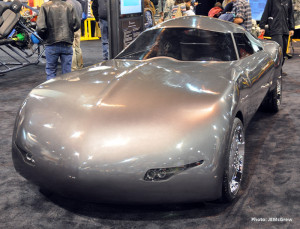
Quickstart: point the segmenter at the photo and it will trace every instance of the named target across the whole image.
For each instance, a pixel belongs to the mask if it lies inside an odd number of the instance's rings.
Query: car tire
[[[234,200],[237,196],[241,186],[243,172],[245,153],[245,134],[243,124],[239,118],[234,118],[233,124],[228,145],[225,154],[225,162],[223,179],[222,192],[222,202],[230,202]]]
[[[277,78],[275,82],[276,82],[276,87],[267,94],[262,104],[263,111],[275,113],[279,111],[281,105],[282,97],[282,78],[281,76]]]

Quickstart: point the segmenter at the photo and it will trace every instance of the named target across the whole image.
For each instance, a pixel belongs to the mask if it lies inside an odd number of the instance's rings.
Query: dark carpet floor
[[[15,115],[21,103],[30,90],[45,80],[44,64],[28,67],[0,76],[0,200],[0,228],[143,228],[147,229],[170,228],[300,228],[300,152],[300,50],[296,48],[294,57],[286,62],[283,70],[289,74],[283,79],[283,102],[282,109],[276,114],[257,113],[247,129],[246,136],[246,152],[247,162],[241,197],[232,204],[225,205],[217,202],[199,203],[183,205],[147,206],[127,206],[94,204],[66,199],[55,195],[48,197],[41,194],[36,187],[32,185],[15,172],[11,157],[11,139]],[[82,47],[84,54],[84,61],[86,66],[101,61],[99,41],[82,42]]]

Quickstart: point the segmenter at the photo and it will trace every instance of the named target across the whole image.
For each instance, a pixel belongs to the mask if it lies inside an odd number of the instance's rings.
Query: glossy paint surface
[[[278,45],[272,42],[262,42],[263,50],[243,59],[225,62],[207,61],[180,61],[170,58],[159,57],[147,60],[110,60],[44,83],[33,89],[24,102],[17,117],[14,131],[12,152],[16,170],[27,179],[42,187],[67,196],[102,202],[158,203],[187,202],[215,199],[221,197],[224,151],[228,143],[233,118],[241,114],[244,127],[250,121],[268,91],[275,86],[273,82],[279,75],[280,69],[278,64],[281,60]],[[234,33],[246,33],[242,28],[233,24],[203,17],[186,17],[179,20],[171,20],[160,25],[165,26],[195,27]],[[151,169],[179,168],[199,161],[203,162],[178,173],[165,180],[149,181],[144,179],[146,172]]]

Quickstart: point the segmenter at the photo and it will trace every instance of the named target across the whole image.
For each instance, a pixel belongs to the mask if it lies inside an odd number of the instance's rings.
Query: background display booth
[[[143,15],[143,0],[110,0],[108,6],[109,28],[110,55],[110,58],[113,58],[122,50],[142,32],[144,28]]]

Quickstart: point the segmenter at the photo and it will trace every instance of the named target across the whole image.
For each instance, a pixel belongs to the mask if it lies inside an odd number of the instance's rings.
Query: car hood
[[[230,79],[232,72],[230,63],[204,62],[181,62],[166,58],[158,58],[151,61],[137,61],[111,60],[74,73],[65,75],[62,79],[51,80],[44,83],[32,90],[22,107],[17,128],[17,143],[30,152],[38,151],[49,160],[56,161],[73,156],[81,163],[100,160],[102,164],[109,163],[116,163],[155,154],[158,158],[165,152],[172,152],[176,148],[179,154],[184,153],[183,148],[193,145],[192,140],[187,140],[187,136],[192,136],[201,128],[204,135],[210,136],[211,126],[208,125],[213,122],[216,114],[220,114],[220,102],[226,93],[230,93]],[[197,143],[204,145],[207,138],[202,138]],[[181,163],[192,163],[196,158],[191,158]],[[212,147],[207,141],[207,151]],[[170,165],[178,163],[170,160]],[[184,143],[184,147],[179,145]]]
[[[50,91],[61,99],[54,103],[67,103],[72,102],[73,105],[80,106],[100,106],[106,104],[115,104],[130,107],[138,103],[139,107],[143,104],[150,105],[154,102],[156,104],[160,104],[169,99],[174,100],[185,100],[184,95],[187,95],[204,98],[203,104],[208,97],[217,97],[221,95],[227,87],[232,75],[232,69],[230,63],[207,62],[182,62],[173,60],[169,58],[158,58],[151,61],[133,61],[113,60],[101,63],[79,72],[68,74],[57,80],[47,82],[34,90],[32,93],[37,94]]]

